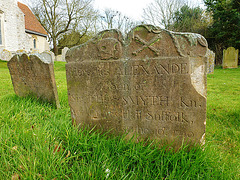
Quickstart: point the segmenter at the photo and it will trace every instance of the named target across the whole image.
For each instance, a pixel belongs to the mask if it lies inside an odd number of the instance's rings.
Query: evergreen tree
[[[187,5],[185,5],[181,7],[181,9],[176,12],[175,11],[174,18],[173,29],[174,31],[185,32],[190,32],[199,33],[203,35],[204,36],[206,36],[206,31],[208,27],[212,22],[212,17],[202,9],[199,7],[192,7],[192,8]]]
[[[208,11],[211,11],[213,16],[213,23],[211,27],[209,29],[210,36],[212,37],[212,41],[208,41],[210,42],[210,47],[211,47],[217,51],[218,63],[220,64],[221,62],[222,56],[222,50],[225,48],[232,46],[238,49],[240,49],[240,4],[239,0],[204,0],[205,3],[207,7]]]

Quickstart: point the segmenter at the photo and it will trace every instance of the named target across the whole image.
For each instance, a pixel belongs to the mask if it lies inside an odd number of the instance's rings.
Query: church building
[[[39,22],[30,9],[26,5],[21,3],[16,0],[0,0],[0,59],[5,60],[9,60],[7,56],[10,56],[9,53],[13,53],[19,50],[24,50],[28,52],[35,51],[42,52],[49,49],[49,44],[47,40],[47,35],[48,35],[46,31]]]

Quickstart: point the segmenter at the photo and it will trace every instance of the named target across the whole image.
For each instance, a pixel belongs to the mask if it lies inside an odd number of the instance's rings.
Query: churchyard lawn
[[[55,75],[61,107],[61,109],[56,109],[50,104],[30,98],[20,98],[15,95],[6,62],[0,61],[0,165],[0,179],[107,179],[223,179],[240,179],[240,72],[240,68],[236,69],[227,69],[215,68],[214,74],[208,75],[208,80],[206,143],[202,148],[196,147],[189,151],[184,145],[179,151],[175,153],[164,147],[160,149],[153,143],[134,143],[130,141],[125,141],[123,137],[107,137],[96,132],[92,133],[86,130],[79,130],[72,126],[70,110],[68,103],[66,79],[65,63],[61,62],[55,62]]]

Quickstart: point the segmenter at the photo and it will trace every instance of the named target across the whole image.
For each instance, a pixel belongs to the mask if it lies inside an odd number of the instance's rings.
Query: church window
[[[36,49],[36,39],[34,39],[33,42],[34,45],[34,49]]]
[[[2,37],[3,39],[2,34],[2,16],[0,13],[0,45],[4,44],[3,43]],[[1,10],[0,12],[1,13]]]
[[[1,22],[2,22],[0,17],[0,45],[2,45],[2,29],[1,31],[2,26]]]

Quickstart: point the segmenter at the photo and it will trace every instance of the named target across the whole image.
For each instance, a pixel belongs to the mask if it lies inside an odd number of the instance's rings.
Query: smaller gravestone
[[[62,50],[62,61],[66,62],[64,61],[66,61],[65,58],[66,52],[70,49],[68,47],[64,47]]]
[[[238,56],[239,50],[237,50],[233,47],[229,47],[229,48],[226,49],[228,50],[223,50],[223,65],[222,65],[224,69],[227,68],[238,68]]]
[[[206,54],[207,60],[207,74],[213,74],[214,72],[215,58],[215,53],[209,49],[208,49]]]
[[[23,53],[27,53],[28,52],[24,49],[19,49],[21,50],[17,50],[16,53],[19,54]]]
[[[34,49],[29,53],[33,54],[40,53],[39,50],[35,49]]]
[[[6,49],[1,49],[0,52],[0,59],[5,61],[9,61],[12,57],[13,56],[11,52]]]
[[[56,56],[55,57],[55,61],[62,61],[62,55],[58,55]]]
[[[51,51],[47,50],[41,53],[41,55],[42,55],[46,53],[51,55],[52,62],[54,62],[55,58],[55,54]]]
[[[10,73],[14,90],[17,96],[24,97],[31,95],[36,96],[36,97],[49,102],[55,104],[58,109],[60,107],[55,80],[54,73],[53,62],[50,54],[45,53],[41,54],[34,54],[29,56],[25,53],[20,53],[22,54],[17,54],[11,58],[12,59],[8,62],[8,66]]]

